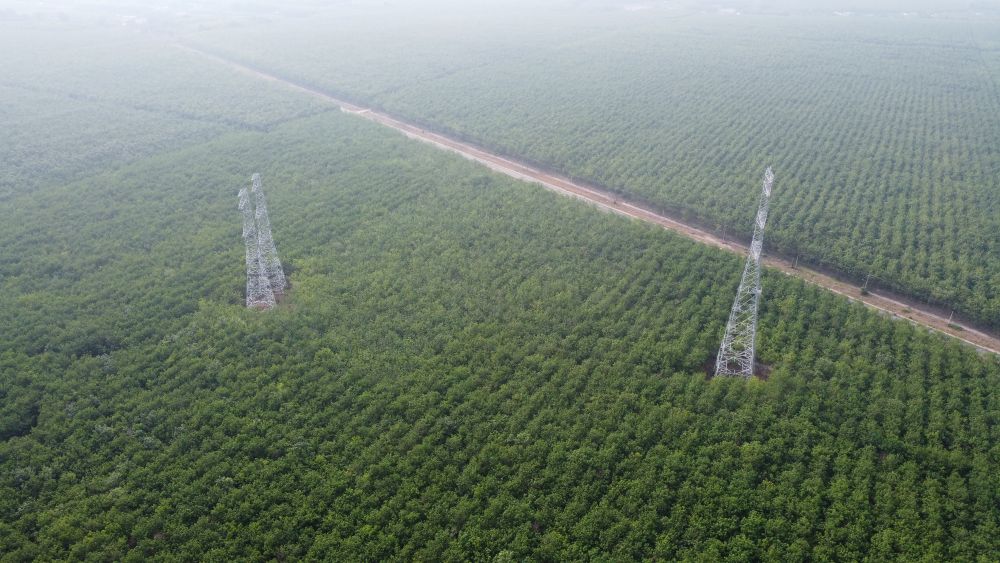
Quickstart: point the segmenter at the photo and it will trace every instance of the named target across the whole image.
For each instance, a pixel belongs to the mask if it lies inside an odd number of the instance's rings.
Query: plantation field
[[[111,35],[92,28],[70,25],[29,27],[0,21],[0,95],[4,102],[0,110],[6,140],[0,144],[0,198],[29,194],[38,187],[71,181],[157,153],[213,138],[222,133],[244,129],[264,130],[286,120],[330,110],[306,97],[291,94],[281,87],[259,82],[180,50],[165,49],[161,40],[125,31]]]
[[[406,26],[387,24],[378,10],[358,10],[349,16],[313,14],[309,21],[275,18],[264,26],[248,25],[186,34],[187,41],[351,100],[377,107],[485,146],[605,186],[711,228],[747,237],[756,193],[751,188],[766,163],[774,165],[779,180],[768,235],[767,249],[864,281],[870,273],[872,287],[886,287],[942,307],[992,329],[1000,328],[1000,152],[1000,47],[997,22],[916,19],[669,16],[652,12],[607,12],[591,17],[545,9],[530,17],[496,14],[478,19],[415,12]]]
[[[963,559],[1000,550],[997,463],[1000,361],[776,273],[765,275],[759,358],[773,368],[768,381],[707,380],[703,368],[715,352],[741,266],[741,259],[509,179],[354,117],[328,112],[262,127],[229,131],[63,183],[52,181],[0,201],[0,331],[0,551],[5,559],[448,559],[705,558],[715,560],[841,558]],[[269,314],[243,308],[244,270],[236,191],[255,170],[263,175],[276,240],[293,286],[288,302]]]
[[[1,49],[0,114],[9,120],[0,211],[0,561],[59,560],[632,560],[987,560],[1000,550],[1000,360],[778,273],[765,271],[758,348],[768,379],[746,381],[707,378],[739,277],[741,258],[519,182],[296,93],[226,69],[169,44],[164,35],[25,22],[0,28],[0,40],[45,50],[44,65],[30,64]],[[266,314],[244,308],[244,252],[236,194],[254,171],[262,174],[275,241],[292,286],[285,302]],[[243,33],[237,25],[204,34]],[[529,38],[531,26],[510,31]]]

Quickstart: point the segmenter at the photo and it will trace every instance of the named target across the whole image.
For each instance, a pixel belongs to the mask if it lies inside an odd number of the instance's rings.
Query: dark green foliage
[[[331,115],[278,127],[273,133],[246,133],[130,167],[103,179],[52,191],[84,213],[101,189],[118,195],[116,233],[157,232],[164,240],[147,250],[121,242],[121,257],[98,270],[76,264],[86,256],[66,258],[82,287],[109,285],[93,295],[87,324],[122,336],[106,356],[91,337],[47,334],[56,352],[10,351],[3,364],[5,421],[37,401],[37,427],[0,445],[4,551],[11,557],[142,559],[159,556],[205,559],[323,558],[327,559],[612,558],[752,558],[971,557],[997,550],[996,399],[1000,365],[959,346],[779,275],[767,275],[761,354],[775,369],[767,383],[707,380],[700,368],[715,350],[741,260],[492,174],[356,119]],[[291,300],[269,315],[241,308],[241,255],[234,189],[246,175],[245,161],[264,174],[278,246],[293,271]],[[124,294],[144,321],[141,330],[115,307]],[[4,307],[3,326],[16,326],[25,307]],[[59,303],[60,289],[34,289],[36,301]],[[706,279],[703,271],[727,264],[733,279]],[[163,200],[160,208],[126,205],[132,199]]]
[[[48,153],[87,154],[86,137],[153,141],[132,159],[113,157],[49,176],[24,169],[32,181],[0,200],[0,560],[634,560],[994,560],[1000,548],[999,360],[779,274],[765,274],[759,358],[773,368],[768,381],[708,380],[702,368],[716,352],[742,259],[520,183],[356,118],[335,113],[292,119],[313,106],[289,102],[287,118],[248,120],[248,127],[211,127],[182,142],[169,129],[148,137],[78,108],[88,135],[45,139],[47,128],[25,136]],[[263,175],[276,242],[292,281],[290,298],[275,311],[263,314],[243,308],[243,252],[235,193],[255,170]],[[240,115],[175,85],[161,102],[172,106],[203,105],[204,115]],[[4,99],[23,116],[34,101],[18,94]],[[182,59],[166,58],[151,69],[177,73]],[[232,104],[268,102],[274,93]]]
[[[335,16],[314,27],[293,20],[193,36],[199,43],[305,83],[373,105],[482,144],[609,187],[711,228],[749,236],[757,182],[766,164],[773,164],[777,175],[767,246],[811,265],[836,269],[860,281],[872,273],[874,286],[892,288],[939,305],[954,306],[967,317],[996,329],[1000,326],[1000,130],[993,116],[1000,112],[1000,56],[995,39],[1000,29],[996,21],[892,20],[866,18],[703,17],[674,18],[669,11],[624,12],[540,11],[528,20],[520,12],[480,19],[469,15],[415,15],[405,28],[385,27],[386,14],[376,10],[346,18]]]

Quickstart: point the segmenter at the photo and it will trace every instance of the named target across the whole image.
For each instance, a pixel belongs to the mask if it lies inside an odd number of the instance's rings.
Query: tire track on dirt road
[[[336,104],[343,111],[394,129],[413,139],[428,143],[484,165],[492,170],[523,181],[534,183],[561,194],[583,200],[603,210],[651,223],[680,234],[692,240],[744,256],[748,250],[747,246],[731,240],[726,240],[692,225],[676,220],[601,189],[574,181],[489,152],[473,145],[435,133],[405,122],[386,114],[339,99],[331,95],[270,73],[185,44],[173,43],[178,47],[201,55],[255,77],[286,86]],[[881,312],[957,339],[986,352],[1000,355],[1000,337],[954,322],[917,304],[906,304],[899,298],[876,292],[862,294],[861,287],[826,274],[799,266],[779,257],[766,255],[761,258],[765,266],[780,271],[858,302]]]

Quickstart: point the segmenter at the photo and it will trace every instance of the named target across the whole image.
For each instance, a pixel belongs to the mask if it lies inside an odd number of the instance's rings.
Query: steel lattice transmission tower
[[[715,376],[739,376],[750,378],[753,374],[755,358],[755,342],[758,308],[761,294],[760,271],[760,259],[763,243],[763,235],[768,213],[770,196],[774,178],[772,170],[769,166],[764,174],[762,191],[755,221],[753,238],[748,256],[744,267],[740,284],[728,321],[725,334],[716,361]]]
[[[252,177],[252,190],[255,194],[257,231],[262,263],[273,292],[279,296],[283,294],[287,284],[283,270],[273,239],[265,199],[259,174],[255,173]]]
[[[247,272],[246,304],[248,308],[269,309],[275,307],[275,296],[261,258],[260,241],[253,211],[246,188],[242,188],[239,192],[239,208],[243,215],[243,236],[245,243],[245,252]]]

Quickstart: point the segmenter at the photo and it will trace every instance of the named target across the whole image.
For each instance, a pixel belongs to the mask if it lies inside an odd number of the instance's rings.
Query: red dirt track
[[[177,45],[262,79],[283,84],[290,88],[310,94],[338,105],[341,110],[397,130],[410,138],[426,142],[480,163],[495,171],[517,179],[538,184],[553,191],[583,200],[602,209],[657,225],[699,242],[745,256],[748,250],[746,246],[736,242],[723,239],[689,224],[683,223],[627,201],[606,191],[539,170],[485,151],[475,146],[428,131],[373,110],[355,105],[318,91],[241,64],[186,45]],[[932,330],[954,337],[983,351],[1000,354],[1000,338],[957,323],[950,323],[948,319],[917,305],[904,303],[900,300],[874,292],[862,295],[859,287],[819,272],[802,267],[796,267],[787,260],[771,256],[763,256],[764,265],[829,290],[872,308]]]

